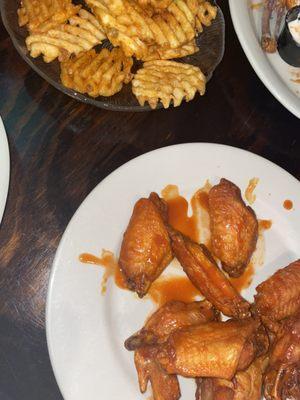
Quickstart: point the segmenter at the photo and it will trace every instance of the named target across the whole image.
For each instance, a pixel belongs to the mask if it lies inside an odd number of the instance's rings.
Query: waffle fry
[[[168,49],[176,49],[192,41],[196,35],[196,0],[178,0],[171,2],[167,9],[160,12],[154,13],[148,7],[143,7],[135,1],[131,0],[113,0],[109,2],[104,0],[86,0],[87,4],[91,7],[99,19],[109,39],[113,45],[122,47],[126,55],[130,56],[134,55],[138,59],[147,59],[149,51],[146,46],[158,45],[160,47]],[[188,2],[194,5],[194,10],[190,9]]]
[[[160,11],[165,9],[170,5],[173,0],[138,0],[139,4],[144,7],[150,6],[154,8],[154,10]]]
[[[31,33],[36,32],[43,32],[67,21],[72,16],[78,12],[81,6],[75,6],[71,0],[22,0],[21,6],[18,11],[19,23],[20,26],[28,25],[28,29]]]
[[[204,75],[199,68],[188,64],[179,63],[172,61],[159,60],[153,61],[145,62],[143,67],[137,71],[132,82],[132,90],[141,106],[148,102],[151,108],[155,109],[160,100],[163,105],[166,108],[168,108],[172,100],[174,107],[180,106],[183,100],[189,101],[193,99],[197,91],[202,95],[205,93],[206,79]]]
[[[213,20],[216,18],[217,14],[217,7],[212,5],[209,1],[201,1],[198,8],[196,16],[196,27],[198,32],[202,32],[203,30],[203,25],[206,27],[210,26]]]
[[[81,93],[88,93],[91,97],[106,96],[111,96],[120,91],[124,83],[128,83],[132,79],[131,68],[133,64],[132,58],[128,58],[121,49],[115,48],[110,52],[108,49],[102,49],[98,55],[94,49],[81,54],[76,57],[61,63],[61,80],[64,85]]]
[[[78,15],[71,17],[68,24],[62,24],[44,33],[36,33],[29,35],[26,39],[26,44],[32,58],[35,58],[42,55],[45,62],[48,63],[57,58],[61,61],[68,59],[73,54],[78,54],[83,51],[88,51],[98,44],[100,44],[105,37],[100,25],[96,18],[91,14],[85,10],[80,10]]]
[[[144,61],[163,60],[168,60],[172,59],[185,57],[189,55],[191,55],[199,51],[199,49],[197,45],[196,44],[195,40],[191,41],[191,42],[181,46],[181,47],[174,49],[166,49],[161,47],[155,46],[149,49],[147,56],[142,60]]]

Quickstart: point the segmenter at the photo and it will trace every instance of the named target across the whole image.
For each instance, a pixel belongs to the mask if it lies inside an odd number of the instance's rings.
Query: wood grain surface
[[[300,121],[281,106],[262,84],[250,66],[239,44],[232,25],[226,0],[220,1],[226,20],[226,49],[224,58],[208,86],[206,95],[178,108],[144,113],[113,113],[82,104],[60,93],[45,82],[25,64],[15,50],[2,24],[0,24],[0,112],[7,131],[11,156],[11,179],[7,205],[0,231],[0,400],[54,400],[61,399],[49,361],[45,336],[45,301],[49,272],[58,243],[72,215],[89,192],[106,176],[125,162],[148,151],[172,144],[188,142],[210,142],[226,144],[246,149],[261,155],[283,167],[299,179],[300,175]]]

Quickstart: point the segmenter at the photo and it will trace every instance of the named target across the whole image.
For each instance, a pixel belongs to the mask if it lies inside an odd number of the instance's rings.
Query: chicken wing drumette
[[[135,364],[138,375],[140,389],[143,394],[146,391],[149,380],[152,387],[154,400],[177,400],[180,396],[180,390],[177,377],[176,375],[169,375],[156,360],[158,353],[160,350],[158,344],[166,341],[169,335],[173,332],[181,328],[216,320],[220,317],[218,313],[208,301],[195,302],[187,304],[179,301],[172,301],[167,303],[157,310],[149,319],[141,330],[126,340],[125,347],[129,350],[135,350]]]
[[[228,316],[236,318],[244,318],[250,316],[249,309],[249,303],[245,300],[240,295],[217,265],[207,248],[203,245],[199,245],[171,228],[168,227],[171,239],[173,251],[194,286],[198,288],[205,298],[209,301],[221,312]]]
[[[278,339],[273,344],[270,356],[270,361],[265,380],[265,389],[264,393],[267,400],[300,400],[300,312],[294,316],[285,321],[283,326],[277,334]]]
[[[231,380],[238,371],[246,369],[255,358],[266,351],[268,347],[268,338],[266,333],[260,322],[252,319],[245,319],[243,320],[229,320],[225,322],[210,322],[205,324],[183,328],[172,333],[164,344],[160,345],[160,351],[158,352],[157,359],[165,370],[170,374],[177,374],[188,377],[213,377]]]
[[[255,214],[251,207],[246,206],[242,198],[240,189],[234,184],[226,179],[222,178],[219,184],[212,187],[209,193],[209,209],[211,232],[211,238],[212,252],[217,258],[221,260],[223,269],[232,277],[239,277],[245,270],[256,247],[258,235],[258,222]]]
[[[254,312],[258,314],[266,325],[272,330],[276,330],[280,326],[275,323],[295,314],[300,307],[300,260],[298,260],[279,270],[256,288],[257,292],[255,296],[255,302],[253,308]]]
[[[167,221],[167,205],[156,193],[152,193],[148,199],[144,198],[140,199],[135,205],[129,224],[123,238],[119,260],[119,266],[125,278],[128,288],[136,292],[141,298],[145,295],[152,283],[162,272],[171,261],[173,257],[168,233],[164,223]]]

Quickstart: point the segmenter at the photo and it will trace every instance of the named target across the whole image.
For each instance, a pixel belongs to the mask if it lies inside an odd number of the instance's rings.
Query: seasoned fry
[[[26,44],[32,58],[35,58],[42,55],[45,62],[49,63],[57,58],[61,61],[68,59],[72,54],[76,55],[84,51],[88,51],[98,44],[100,44],[105,37],[98,21],[88,12],[84,10],[80,10],[78,15],[74,16],[70,19],[68,24],[62,24],[44,33],[33,33],[26,38]]]
[[[159,60],[159,59],[166,60],[185,57],[189,55],[191,55],[199,51],[199,49],[197,45],[196,44],[195,40],[191,41],[191,42],[181,46],[181,47],[174,49],[166,49],[162,47],[154,46],[151,48],[150,46],[147,56],[142,60],[146,61]]]
[[[132,82],[132,89],[140,104],[143,105],[148,102],[151,108],[155,109],[160,100],[164,107],[168,108],[172,100],[174,107],[179,106],[183,100],[188,101],[193,99],[197,91],[202,95],[205,93],[206,78],[199,68],[190,65],[171,61],[159,60],[146,62],[143,67],[136,73]]]
[[[81,93],[88,93],[91,97],[104,96],[111,96],[120,91],[124,83],[128,83],[131,79],[131,69],[133,62],[131,58],[126,57],[121,49],[114,48],[111,52],[107,49],[102,49],[99,54],[93,50],[79,55],[75,58],[62,63],[61,66],[61,78],[62,82],[66,87],[71,88]]]
[[[19,21],[19,25],[23,26],[28,24],[28,28],[30,32],[44,32],[48,29],[52,28],[67,21],[70,17],[76,14],[79,10],[81,6],[75,6],[71,0],[22,0],[21,7],[18,11]]]
[[[151,6],[156,10],[161,10],[165,9],[171,4],[173,0],[138,0],[139,4],[144,7],[147,6]]]
[[[217,7],[212,5],[209,1],[200,1],[200,3],[197,10],[196,17],[196,27],[198,32],[202,32],[204,28],[202,26],[207,27],[211,25],[213,20],[216,18],[217,14]]]

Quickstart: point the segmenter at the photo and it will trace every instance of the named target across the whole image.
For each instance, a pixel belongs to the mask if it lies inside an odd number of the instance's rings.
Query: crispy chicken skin
[[[140,390],[143,394],[146,390],[149,382],[150,381],[152,388],[154,400],[178,400],[181,395],[177,375],[168,375],[155,360],[157,349],[151,346],[148,346],[137,350],[134,357],[136,370],[137,370]]]
[[[249,305],[247,301],[243,299],[219,268],[207,248],[203,245],[199,245],[195,243],[175,230],[168,227],[174,253],[194,286],[198,288],[205,298],[215,306],[221,312],[228,316],[236,318],[244,318],[250,316],[249,311]]]
[[[279,270],[256,288],[257,293],[255,297],[255,303],[253,308],[256,313],[262,317],[264,322],[266,322],[268,318],[271,321],[279,321],[295,314],[300,307],[300,260],[298,260]]]
[[[199,324],[219,319],[219,314],[208,301],[197,301],[190,303],[186,303],[179,301],[170,301],[158,309],[148,320],[145,325],[140,331],[133,335],[125,341],[125,347],[129,350],[135,350],[141,347],[160,343],[164,342],[172,332],[180,328]]]
[[[196,380],[197,385],[196,400],[261,400],[263,375],[268,363],[268,359],[265,355],[256,359],[245,371],[239,371],[231,381],[217,378],[201,378]]]
[[[152,387],[154,400],[177,400],[180,396],[180,392],[177,375],[168,375],[156,360],[157,355],[161,348],[156,344],[163,343],[171,333],[181,328],[219,319],[219,314],[208,301],[204,301],[191,303],[187,304],[179,301],[171,301],[161,307],[150,317],[141,331],[127,339],[124,346],[129,350],[135,350],[135,365],[137,370],[140,389],[143,394],[146,391],[149,380]]]
[[[209,193],[209,209],[211,232],[211,238],[212,252],[217,258],[221,260],[223,269],[232,277],[239,277],[245,270],[256,247],[258,235],[258,222],[255,214],[251,207],[246,206],[242,198],[240,189],[234,184],[226,179],[222,178],[219,184],[212,187]]]
[[[300,313],[299,313],[285,321],[283,329],[278,336],[278,338],[273,345],[270,356],[270,361],[265,380],[265,388],[264,393],[267,400],[300,400]]]
[[[176,373],[188,377],[213,377],[231,380],[238,370],[246,369],[254,359],[257,356],[265,352],[268,347],[268,339],[266,334],[259,321],[252,319],[246,319],[242,320],[231,320],[224,322],[211,322],[204,324],[181,329],[173,332],[165,343],[161,345],[157,357],[158,360],[162,366],[168,373],[172,374]]]
[[[156,193],[152,193],[148,199],[145,198],[139,199],[135,205],[128,227],[124,235],[120,253],[119,262],[120,268],[125,278],[128,288],[136,292],[142,298],[147,292],[151,284],[162,272],[171,261],[173,257],[169,238],[165,223],[167,216],[167,205],[159,197]]]

